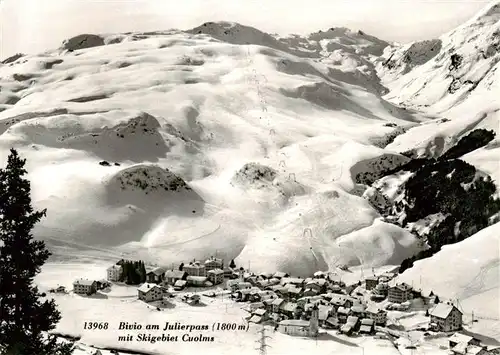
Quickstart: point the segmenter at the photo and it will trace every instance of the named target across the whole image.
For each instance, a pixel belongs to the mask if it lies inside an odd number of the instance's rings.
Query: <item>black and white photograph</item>
[[[500,35],[500,0],[0,0],[0,355],[500,355]]]

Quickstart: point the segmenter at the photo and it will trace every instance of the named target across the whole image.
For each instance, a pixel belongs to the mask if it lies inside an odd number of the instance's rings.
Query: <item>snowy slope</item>
[[[500,308],[498,302],[498,298],[500,290],[500,224],[496,223],[461,242],[443,247],[441,251],[429,258],[417,261],[413,267],[399,276],[398,281],[406,282],[427,292],[432,291],[442,297],[450,298],[455,304],[457,299],[462,310],[469,320],[473,313],[478,320],[496,320],[496,328],[488,330],[490,334],[500,335]]]
[[[37,235],[64,251],[56,255],[66,259],[64,249],[106,249],[118,253],[129,253],[162,265],[193,258],[204,258],[214,253],[245,264],[251,260],[254,271],[278,269],[306,275],[320,268],[335,267],[343,248],[334,242],[339,237],[367,227],[382,236],[386,227],[373,222],[379,215],[361,196],[365,186],[385,169],[395,167],[409,159],[384,147],[397,135],[423,118],[389,103],[379,96],[384,93],[371,59],[381,53],[386,43],[363,33],[339,28],[301,38],[294,36],[279,38],[242,25],[223,22],[205,24],[186,32],[174,31],[101,36],[84,34],[64,42],[60,49],[33,56],[18,56],[7,59],[0,68],[3,110],[0,114],[0,158],[4,159],[11,146],[17,147],[27,159],[35,206],[48,209],[48,216],[37,229]],[[415,250],[410,237],[396,230],[374,255],[362,261],[372,265],[385,260],[397,264]],[[185,189],[164,189],[175,180]],[[308,228],[314,236],[307,243],[302,236]],[[269,171],[272,178],[260,178],[261,171]],[[343,260],[358,266],[360,260]]]
[[[500,3],[496,0],[464,24],[437,39],[427,41],[386,47],[383,57],[377,59],[377,68],[383,82],[391,91],[385,98],[394,103],[401,103],[406,107],[420,110],[432,120],[412,129],[399,136],[387,147],[399,151],[413,151],[418,156],[438,157],[471,130],[479,128],[493,129],[499,134],[500,124],[499,76],[500,48]],[[499,159],[488,159],[499,153],[496,147],[497,143],[491,143],[486,152],[473,154],[466,160],[492,175],[498,184]]]

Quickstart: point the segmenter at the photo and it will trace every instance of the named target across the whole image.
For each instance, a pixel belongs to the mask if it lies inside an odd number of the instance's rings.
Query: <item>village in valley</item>
[[[119,285],[136,288],[138,300],[158,311],[170,312],[172,303],[179,301],[189,306],[203,306],[207,300],[221,298],[229,300],[247,312],[246,323],[252,326],[259,326],[291,336],[316,339],[327,333],[347,339],[365,337],[389,340],[395,347],[413,351],[428,340],[439,344],[440,349],[454,355],[485,355],[500,354],[500,347],[484,343],[467,329],[467,325],[479,321],[466,319],[458,301],[442,300],[432,291],[426,294],[408,284],[396,282],[397,269],[376,275],[375,272],[355,284],[346,284],[339,273],[318,271],[307,278],[296,277],[280,271],[256,274],[236,265],[233,259],[227,266],[222,258],[210,257],[204,261],[192,261],[176,266],[147,268],[142,261],[120,260],[106,269],[106,279],[97,280],[79,279],[73,281],[73,290],[69,292],[62,286],[49,291],[55,293],[72,293],[77,296],[98,298],[99,293]]]

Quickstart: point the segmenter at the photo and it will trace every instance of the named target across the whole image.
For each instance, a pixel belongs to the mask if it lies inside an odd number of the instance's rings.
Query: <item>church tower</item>
[[[318,304],[315,304],[312,309],[310,321],[309,330],[310,336],[317,336],[319,331],[319,309],[317,305]]]

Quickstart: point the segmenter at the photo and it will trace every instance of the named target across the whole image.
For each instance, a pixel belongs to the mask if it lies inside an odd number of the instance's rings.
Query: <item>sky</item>
[[[231,21],[254,27],[266,32],[284,34],[304,34],[332,27],[345,26],[356,30],[360,29],[384,40],[402,42],[434,38],[456,27],[471,17],[491,1],[488,0],[293,0],[92,0],[0,0],[0,60],[18,52],[30,54],[58,48],[63,40],[82,33],[105,33],[162,30],[175,28],[188,29],[209,21]]]

